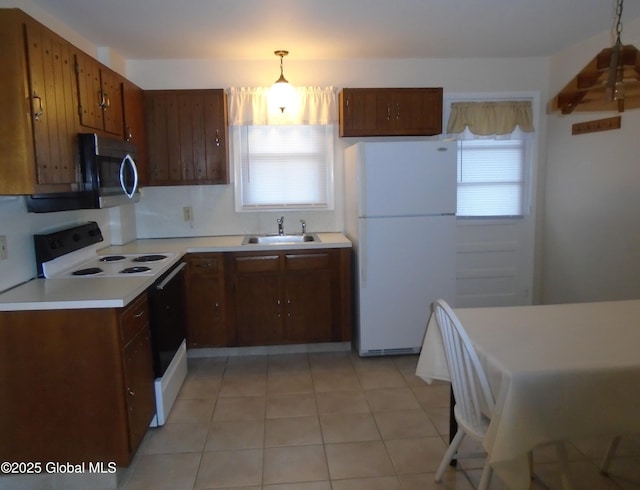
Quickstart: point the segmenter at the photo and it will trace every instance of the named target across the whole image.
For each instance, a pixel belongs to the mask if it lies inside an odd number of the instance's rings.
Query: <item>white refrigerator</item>
[[[453,305],[455,297],[456,163],[456,142],[425,141],[381,142],[359,142],[345,150],[345,230],[355,248],[355,342],[360,356],[418,353],[421,349],[432,301],[441,297]]]

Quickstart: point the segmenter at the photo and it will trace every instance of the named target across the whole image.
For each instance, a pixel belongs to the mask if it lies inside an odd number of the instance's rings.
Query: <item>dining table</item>
[[[475,349],[489,381],[495,404],[483,442],[490,465],[503,482],[512,490],[530,489],[529,453],[536,448],[565,441],[640,433],[640,299],[564,304],[467,308],[455,308],[454,311]],[[450,381],[442,339],[433,313],[429,319],[415,374],[429,383],[436,379]]]

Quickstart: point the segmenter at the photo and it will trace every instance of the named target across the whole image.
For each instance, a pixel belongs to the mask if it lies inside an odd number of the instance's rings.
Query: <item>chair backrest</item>
[[[443,300],[439,299],[432,304],[432,310],[435,316],[442,338],[457,409],[459,416],[464,417],[466,424],[481,432],[483,426],[482,411],[490,413],[493,411],[494,401],[486,375],[480,363],[476,352],[465,330],[449,305]]]

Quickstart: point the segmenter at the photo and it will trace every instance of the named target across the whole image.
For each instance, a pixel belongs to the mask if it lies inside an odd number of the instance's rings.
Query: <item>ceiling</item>
[[[308,60],[367,58],[440,58],[548,56],[613,27],[616,0],[282,0],[33,0],[33,3],[100,47],[110,47],[127,59],[169,59],[202,58],[247,60],[272,59],[276,49],[290,50],[289,59]],[[630,0],[624,6],[622,19],[626,22],[640,17],[640,1]],[[623,30],[622,42],[633,43],[638,40],[625,39]]]

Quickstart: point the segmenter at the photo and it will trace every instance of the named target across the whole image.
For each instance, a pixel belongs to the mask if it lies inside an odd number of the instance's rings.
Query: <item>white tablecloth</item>
[[[487,374],[497,404],[484,443],[493,469],[511,489],[526,489],[530,487],[527,453],[536,446],[564,440],[640,432],[640,325],[640,300],[625,301],[513,307],[456,309],[456,313],[475,347]],[[433,316],[429,323],[415,374],[429,382],[433,379],[450,380],[440,334]]]

